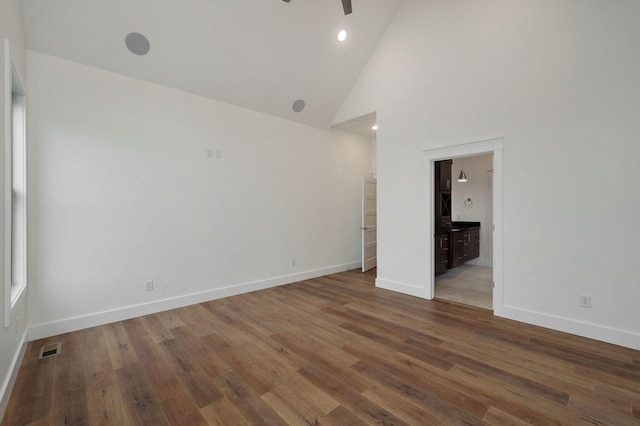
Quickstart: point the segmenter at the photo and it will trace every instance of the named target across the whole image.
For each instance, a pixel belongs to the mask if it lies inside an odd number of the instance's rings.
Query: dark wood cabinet
[[[455,230],[451,232],[451,255],[449,265],[450,269],[457,267],[463,264],[466,260],[467,256],[468,236],[468,232],[465,230]]]
[[[435,273],[438,274],[450,269],[450,233],[452,222],[451,212],[452,208],[451,190],[452,184],[451,178],[452,172],[452,160],[445,160],[434,162],[434,198],[435,213],[434,217],[435,243]]]
[[[476,225],[471,227],[459,228],[454,228],[450,234],[450,257],[448,265],[449,269],[455,268],[472,259],[479,257],[480,228]]]
[[[444,233],[442,234],[437,234],[435,237],[435,273],[437,274],[445,271],[448,269],[449,259],[450,233]]]
[[[479,257],[479,232],[480,222],[452,222],[452,160],[435,161],[434,192],[434,203],[435,211],[434,217],[435,243],[434,247],[435,273],[438,274],[459,266],[472,259]]]
[[[440,192],[437,202],[438,200],[440,204],[438,222],[435,228],[441,231],[445,231],[450,230],[452,226],[451,209],[451,193]]]
[[[480,228],[470,228],[468,232],[468,240],[469,242],[467,248],[467,260],[471,260],[475,258],[479,257],[480,245]]]
[[[452,160],[435,161],[435,179],[434,192],[435,198],[434,202],[435,208],[435,234],[450,230],[452,225],[451,214],[452,209],[451,190],[451,178]]]
[[[438,186],[441,191],[451,192],[452,188],[452,160],[445,160],[436,162],[436,181],[438,182]]]

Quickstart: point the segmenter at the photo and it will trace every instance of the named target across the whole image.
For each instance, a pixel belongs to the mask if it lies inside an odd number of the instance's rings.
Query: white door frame
[[[485,154],[493,154],[493,213],[493,279],[494,283],[493,294],[493,310],[495,316],[502,316],[503,306],[503,214],[502,206],[503,200],[502,186],[503,176],[503,156],[504,138],[498,138],[483,141],[423,151],[426,170],[425,189],[424,193],[426,197],[425,203],[427,223],[425,228],[429,231],[426,243],[430,261],[427,262],[428,268],[429,285],[427,287],[427,299],[433,299],[434,295],[435,245],[434,235],[435,231],[434,220],[434,199],[435,195],[434,186],[434,161]]]

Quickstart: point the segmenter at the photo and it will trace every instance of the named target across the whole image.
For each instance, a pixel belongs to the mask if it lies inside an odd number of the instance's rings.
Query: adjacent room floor
[[[492,280],[493,273],[491,267],[481,266],[469,264],[465,264],[435,277],[435,298],[445,300],[486,309],[492,310]]]

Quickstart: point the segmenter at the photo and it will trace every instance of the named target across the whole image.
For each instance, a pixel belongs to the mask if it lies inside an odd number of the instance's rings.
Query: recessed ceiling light
[[[342,42],[342,41],[346,40],[347,36],[347,34],[346,30],[340,30],[337,36],[338,41]]]
[[[149,41],[145,36],[141,34],[136,32],[132,32],[126,36],[125,41],[127,48],[133,53],[137,55],[144,55],[148,53],[150,49],[150,45]]]
[[[373,130],[377,130],[378,128],[377,124],[374,125],[370,128]]]

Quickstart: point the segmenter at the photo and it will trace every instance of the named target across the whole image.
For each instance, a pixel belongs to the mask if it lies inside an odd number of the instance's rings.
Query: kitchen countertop
[[[462,221],[453,221],[452,223],[452,227],[451,232],[461,231],[465,229],[474,228],[478,228],[482,227],[480,222]]]

